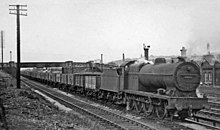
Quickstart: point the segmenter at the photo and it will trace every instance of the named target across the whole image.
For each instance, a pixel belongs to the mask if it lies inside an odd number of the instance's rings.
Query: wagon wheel
[[[107,96],[107,100],[105,101],[112,103],[112,101],[113,97],[111,93],[108,93]]]
[[[101,99],[101,92],[98,92],[97,95],[97,99]]]
[[[115,103],[116,101],[116,97],[115,93],[112,97],[112,103]]]
[[[110,94],[109,99],[108,99],[110,103],[114,103],[113,98],[114,96]]]
[[[87,90],[85,94],[88,96],[89,96],[89,90],[88,92]]]
[[[98,91],[98,99],[102,99],[104,94],[103,93],[101,90],[99,93]]]
[[[143,110],[146,116],[150,116],[153,112],[154,108],[152,104],[150,103],[144,103],[142,104],[143,106]]]
[[[158,118],[160,119],[164,119],[167,115],[167,112],[166,105],[167,107],[166,103],[162,102],[161,103],[161,104],[157,106],[156,107],[156,113]]]

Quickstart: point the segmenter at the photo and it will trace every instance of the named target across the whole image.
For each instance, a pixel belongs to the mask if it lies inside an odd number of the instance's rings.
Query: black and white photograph
[[[1,0],[0,7],[0,130],[220,130],[220,0],[214,0]]]

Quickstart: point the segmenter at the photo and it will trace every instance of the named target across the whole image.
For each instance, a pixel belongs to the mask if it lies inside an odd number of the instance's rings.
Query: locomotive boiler
[[[131,64],[125,67],[125,77],[126,77],[124,81],[127,81],[127,87],[124,91],[126,96],[127,101],[127,105],[129,109],[135,109],[140,112],[144,112],[150,115],[155,109],[155,111],[159,118],[163,118],[168,115],[174,116],[172,115],[178,114],[182,118],[188,117],[188,116],[197,112],[197,111],[206,107],[207,102],[207,98],[198,98],[196,94],[196,90],[199,85],[200,81],[200,69],[198,65],[192,62],[186,62],[182,60],[178,62],[174,63],[166,63],[165,59],[161,58],[156,59],[154,64],[138,63]]]
[[[166,95],[178,97],[184,97],[182,96],[192,97],[196,97],[195,92],[200,83],[200,71],[199,67],[195,64],[190,62],[179,62],[170,64],[166,64],[165,65],[164,60],[158,59],[156,59],[155,64],[149,64],[142,67],[139,72],[139,76],[138,77],[141,84],[142,85],[147,88],[144,90],[152,92],[156,92],[159,90],[157,89],[162,89]]]

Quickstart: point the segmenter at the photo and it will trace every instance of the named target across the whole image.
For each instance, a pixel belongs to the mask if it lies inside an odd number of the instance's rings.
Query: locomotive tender
[[[148,116],[155,112],[158,118],[162,119],[168,116],[172,117],[177,114],[180,118],[184,118],[188,117],[207,106],[208,99],[205,97],[199,98],[196,94],[196,90],[199,85],[201,76],[200,73],[200,68],[195,63],[182,61],[182,60],[176,63],[166,63],[165,59],[161,58],[156,59],[154,64],[145,63],[145,62],[130,61],[126,61],[116,68],[103,69],[103,72],[86,72],[70,74],[64,74],[43,72],[31,71],[22,71],[23,76],[41,81],[67,91],[72,91],[91,96],[104,100],[112,102],[119,104],[126,104],[127,110],[134,110],[145,113]]]

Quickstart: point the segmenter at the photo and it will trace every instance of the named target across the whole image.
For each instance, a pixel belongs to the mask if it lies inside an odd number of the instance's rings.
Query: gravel
[[[17,89],[14,83],[11,78],[7,78],[11,80],[4,81],[0,80],[0,98],[2,102],[2,105],[0,105],[0,129],[5,130],[9,129],[10,130],[71,130],[95,130],[102,129],[102,126],[82,115],[74,111],[69,111],[61,110],[56,106],[52,103],[45,99],[45,97],[39,95],[34,92],[28,88],[21,87],[21,89]],[[6,75],[0,71],[0,79]]]

